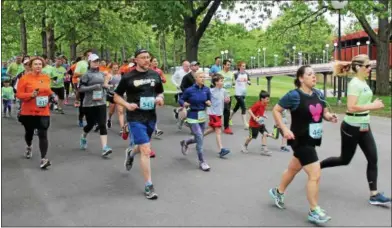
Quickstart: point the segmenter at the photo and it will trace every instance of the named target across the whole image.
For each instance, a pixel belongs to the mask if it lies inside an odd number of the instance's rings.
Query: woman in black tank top
[[[307,187],[307,196],[310,206],[310,210],[308,214],[308,220],[315,223],[324,223],[332,219],[318,205],[318,193],[320,174],[320,165],[315,147],[321,145],[322,131],[322,119],[336,123],[337,119],[336,115],[330,113],[325,106],[325,102],[322,94],[314,88],[316,84],[316,77],[313,69],[309,66],[301,66],[298,70],[294,84],[298,88],[287,93],[273,109],[273,113],[276,124],[283,132],[284,137],[288,139],[288,144],[292,147],[294,154],[287,168],[284,172],[279,186],[275,188],[270,189],[269,193],[279,208],[284,208],[284,192],[299,171],[304,170],[308,176]],[[286,126],[282,120],[282,112],[286,109],[290,110],[292,119],[290,129]]]

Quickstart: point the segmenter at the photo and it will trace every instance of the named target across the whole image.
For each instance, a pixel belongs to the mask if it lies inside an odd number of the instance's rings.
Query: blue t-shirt
[[[312,95],[309,95],[304,93],[300,90],[292,90],[290,91],[280,99],[278,104],[283,108],[286,109],[293,111],[297,109],[300,103],[300,97],[299,92],[305,95],[306,96],[318,96],[320,100],[325,101],[324,96],[319,90],[315,89],[313,89],[313,91]]]
[[[213,65],[210,69],[209,73],[211,74],[215,74],[221,71],[221,66],[217,65]]]

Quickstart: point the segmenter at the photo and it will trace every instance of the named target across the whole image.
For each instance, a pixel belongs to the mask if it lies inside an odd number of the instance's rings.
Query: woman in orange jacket
[[[48,146],[48,138],[47,133],[50,123],[49,99],[54,99],[54,93],[50,88],[50,77],[42,73],[42,69],[45,65],[45,61],[40,57],[32,57],[29,63],[31,70],[18,81],[16,97],[22,101],[22,104],[20,114],[20,121],[23,125],[25,129],[25,140],[27,145],[25,155],[28,160],[32,155],[32,141],[35,129],[38,129],[39,145],[41,155],[40,168],[44,169],[51,165],[50,161],[46,157]]]

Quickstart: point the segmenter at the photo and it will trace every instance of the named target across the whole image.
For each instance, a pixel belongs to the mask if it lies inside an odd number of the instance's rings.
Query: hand
[[[285,127],[286,128],[282,129],[284,138],[289,139],[287,140],[295,139],[295,137],[292,131]]]
[[[225,97],[224,100],[225,103],[229,103],[230,101],[230,97]]]
[[[187,102],[184,102],[183,106],[186,108],[190,106],[191,105]]]
[[[162,97],[158,96],[157,98],[156,96],[155,103],[159,106],[163,106],[164,105],[164,101]]]
[[[338,116],[334,113],[332,114],[330,114],[329,122],[330,121],[334,123],[337,123],[338,121]]]
[[[39,92],[38,90],[34,90],[31,96],[33,98],[37,96]]]
[[[373,104],[376,109],[380,109],[385,107],[384,106],[383,101],[378,98],[375,100],[374,100],[372,104]]]
[[[105,83],[101,86],[104,88],[110,88],[112,86],[110,85]]]
[[[252,117],[255,122],[259,122],[260,117],[255,116],[253,117]]]
[[[268,116],[266,115],[264,115],[263,118],[268,119]]]
[[[208,106],[211,106],[212,105],[210,100],[208,100],[204,103]]]
[[[127,103],[125,107],[126,107],[127,110],[132,111],[133,111],[139,108],[137,104],[133,103]]]

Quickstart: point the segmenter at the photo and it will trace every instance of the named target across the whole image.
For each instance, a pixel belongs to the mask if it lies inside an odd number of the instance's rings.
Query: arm
[[[88,85],[89,78],[88,74],[84,74],[81,79],[80,82],[79,92],[86,92],[95,90],[101,88],[101,85],[97,84],[89,86]]]
[[[25,77],[21,77],[18,83],[18,84],[16,97],[21,100],[24,101],[30,100],[31,99],[35,96],[34,93],[35,92],[30,93],[26,93],[25,90],[26,84]]]
[[[186,88],[189,83],[189,81],[187,75],[185,75],[182,80],[180,86],[181,91],[184,92],[185,92]]]
[[[351,113],[361,112],[375,110],[382,108],[383,106],[383,104],[381,108],[380,102],[382,105],[382,102],[381,101],[377,99],[372,103],[364,105],[357,105],[358,96],[352,95],[348,95],[347,98],[347,111]]]
[[[285,109],[278,104],[276,104],[273,109],[272,111],[275,122],[278,127],[284,132],[289,130],[287,126],[285,125],[283,120],[282,113]]]
[[[172,75],[171,80],[174,86],[175,85],[177,89],[180,85],[179,86],[176,80],[177,77],[179,77],[178,71],[177,71]]]
[[[184,107],[184,105],[188,99],[189,99],[190,95],[189,89],[188,89],[184,91],[182,95],[183,96],[180,96],[178,103],[179,101],[180,106]]]

